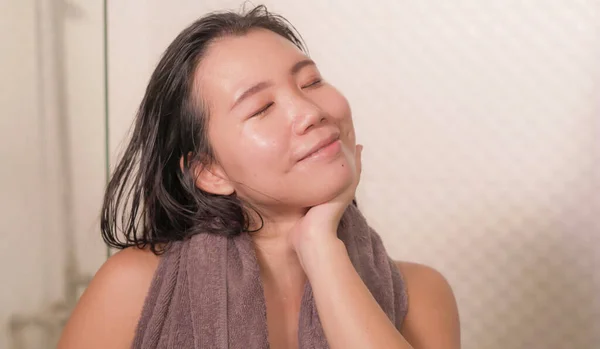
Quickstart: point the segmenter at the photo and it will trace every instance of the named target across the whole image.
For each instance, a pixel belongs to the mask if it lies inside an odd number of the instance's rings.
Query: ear
[[[195,185],[202,190],[209,193],[219,195],[230,195],[234,193],[235,189],[229,180],[225,172],[221,166],[214,162],[210,165],[206,166],[198,162],[190,163],[190,167],[195,179]],[[183,169],[183,157],[180,162]]]

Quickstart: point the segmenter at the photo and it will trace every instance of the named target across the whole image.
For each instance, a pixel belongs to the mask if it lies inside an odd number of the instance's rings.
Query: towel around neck
[[[133,343],[132,348],[157,349],[175,348],[212,349],[238,348],[257,349],[269,348],[266,305],[259,267],[251,236],[247,232],[234,237],[228,237],[211,234],[198,234],[186,240],[173,243],[161,258],[146,298]],[[369,226],[357,207],[350,205],[344,214],[337,235],[344,243],[354,267],[374,297],[396,327],[400,328],[407,311],[407,295],[403,279],[394,263],[388,255],[378,234]],[[310,283],[307,281],[301,303],[298,330],[298,344],[300,349],[325,349],[329,347],[320,322]]]

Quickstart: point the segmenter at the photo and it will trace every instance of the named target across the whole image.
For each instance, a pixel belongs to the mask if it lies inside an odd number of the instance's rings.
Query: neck
[[[262,276],[265,282],[278,285],[278,287],[289,288],[294,288],[301,287],[306,280],[306,276],[295,251],[288,236],[291,230],[297,223],[302,218],[303,214],[297,214],[284,217],[280,216],[275,220],[272,216],[268,218],[263,216],[264,222],[264,226],[257,232],[251,234]]]

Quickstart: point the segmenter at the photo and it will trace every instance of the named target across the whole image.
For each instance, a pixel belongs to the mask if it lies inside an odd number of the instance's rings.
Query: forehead
[[[261,81],[275,78],[283,73],[287,73],[293,64],[307,56],[291,42],[282,36],[265,29],[255,29],[242,36],[227,36],[214,41],[209,47],[197,69],[195,79],[202,91],[215,97],[223,94],[230,95],[239,89]]]

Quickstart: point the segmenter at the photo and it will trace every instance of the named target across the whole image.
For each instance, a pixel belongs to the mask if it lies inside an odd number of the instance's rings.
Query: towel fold
[[[246,232],[234,237],[229,237],[212,234],[197,234],[187,240],[175,242],[162,256],[144,304],[132,347],[138,349],[168,348],[213,349],[237,348],[260,349],[269,348],[268,338],[266,306],[260,272],[251,236]],[[407,297],[404,282],[397,268],[388,255],[378,234],[369,226],[357,207],[350,205],[345,211],[338,229],[338,236],[344,243],[354,267],[374,297],[393,323],[399,329],[407,311]],[[325,349],[329,347],[320,322],[310,283],[306,282],[301,304],[298,329],[298,343],[300,349]]]

